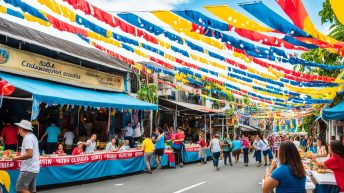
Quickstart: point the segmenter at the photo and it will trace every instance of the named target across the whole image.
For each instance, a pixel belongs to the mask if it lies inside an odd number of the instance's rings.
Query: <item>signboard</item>
[[[31,53],[11,48],[0,44],[0,71],[2,71],[27,76],[49,80],[82,87],[105,90],[121,92],[124,91],[124,81],[123,77],[79,66],[69,63],[58,60],[53,59],[36,54]]]

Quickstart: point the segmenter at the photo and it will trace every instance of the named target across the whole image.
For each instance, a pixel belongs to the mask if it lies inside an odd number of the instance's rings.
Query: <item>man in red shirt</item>
[[[4,139],[5,148],[8,149],[15,151],[17,151],[17,142],[18,128],[12,125],[11,124],[8,120],[7,122],[3,128],[2,127],[1,135],[0,139],[2,140]]]
[[[184,140],[185,136],[184,131],[180,128],[178,128],[177,132],[173,138],[172,139],[173,144],[172,147],[174,151],[176,162],[176,164],[180,166],[181,167],[183,167],[182,152],[182,147]]]
[[[206,143],[204,139],[204,136],[203,135],[199,135],[199,140],[198,144],[200,145],[199,153],[199,157],[201,160],[199,164],[199,165],[206,164],[207,164],[206,159]]]

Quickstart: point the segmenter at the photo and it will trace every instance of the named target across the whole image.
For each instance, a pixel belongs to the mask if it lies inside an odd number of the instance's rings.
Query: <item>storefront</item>
[[[14,49],[4,45],[0,45],[0,49],[3,56],[3,62],[0,66],[0,77],[16,88],[16,90],[11,96],[6,97],[4,105],[8,107],[13,107],[13,105],[6,105],[6,102],[14,104],[22,103],[22,101],[31,101],[32,110],[26,109],[27,112],[31,112],[31,120],[36,123],[38,135],[42,134],[48,117],[52,117],[59,120],[59,126],[66,130],[73,130],[77,134],[83,134],[86,136],[93,132],[99,134],[104,141],[108,136],[110,128],[114,131],[117,128],[122,128],[127,121],[138,123],[139,119],[139,111],[148,110],[156,110],[157,106],[134,98],[124,93],[126,85],[123,76],[103,72],[92,69],[74,65],[73,64],[53,59],[23,51]],[[91,123],[93,128],[85,128],[86,123]],[[28,118],[26,114],[19,118]],[[86,132],[80,128],[92,130]],[[133,116],[138,117],[133,120]]]

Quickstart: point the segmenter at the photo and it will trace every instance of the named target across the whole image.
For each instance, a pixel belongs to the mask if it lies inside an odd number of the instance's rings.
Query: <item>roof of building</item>
[[[73,63],[83,66],[111,73],[121,72],[125,72],[130,71],[128,65],[104,52],[91,47],[88,47],[80,45],[71,41],[65,40],[57,37],[13,22],[0,17],[0,43],[16,48],[35,53],[47,56],[48,57]],[[74,37],[78,38],[77,36]]]

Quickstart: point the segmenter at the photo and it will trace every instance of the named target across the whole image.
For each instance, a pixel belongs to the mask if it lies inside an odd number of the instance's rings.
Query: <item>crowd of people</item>
[[[268,136],[264,135],[243,135],[239,136],[227,135],[221,139],[219,134],[213,135],[211,140],[207,143],[203,134],[198,137],[200,165],[207,164],[207,159],[206,152],[209,148],[212,156],[213,165],[216,171],[220,169],[219,164],[220,158],[223,158],[224,165],[231,165],[239,163],[240,154],[243,154],[243,163],[246,168],[250,162],[249,153],[252,152],[257,167],[270,165],[265,176],[265,182],[263,188],[263,193],[269,193],[276,188],[276,193],[289,192],[303,192],[305,188],[305,181],[306,173],[299,152],[312,152],[309,156],[319,168],[325,168],[333,170],[338,186],[340,191],[344,192],[344,147],[342,143],[333,139],[328,146],[325,140],[321,137],[313,138],[309,136],[278,136],[272,135]],[[133,147],[144,151],[144,160],[146,167],[146,172],[152,174],[152,161],[154,157],[157,164],[157,169],[161,169],[161,159],[165,151],[166,143],[170,143],[172,149],[175,155],[175,161],[176,165],[182,168],[183,166],[182,152],[185,148],[184,140],[185,136],[183,129],[179,127],[176,132],[172,128],[166,131],[158,127],[151,135],[145,132],[141,147],[136,141],[141,141],[141,132],[139,133],[128,123],[124,130],[123,138],[113,137],[107,144],[105,150],[112,152],[129,150]],[[9,124],[5,126],[12,129],[20,134],[23,138],[20,156],[13,158],[14,161],[18,160],[22,160],[21,171],[16,187],[16,191],[28,190],[35,193],[35,179],[38,172],[39,174],[39,143],[36,137],[33,133],[31,122],[24,120],[14,125]],[[42,141],[46,135],[48,139],[47,152],[51,152],[58,155],[69,155],[65,150],[72,149],[74,134],[65,132],[64,137],[64,144],[58,144],[57,140],[60,130],[55,124],[51,124],[41,138]],[[70,155],[80,155],[97,151],[97,135],[93,133],[86,142],[79,141],[71,152]],[[12,134],[6,134],[2,133],[5,143],[11,148],[17,148],[10,145],[15,142],[11,138]],[[327,161],[322,163],[316,159],[320,157],[328,157]],[[6,129],[1,132],[8,132]],[[120,141],[123,141],[120,146]]]
[[[329,169],[333,171],[338,187],[338,192],[344,192],[344,145],[339,141],[332,139],[329,146],[327,144],[325,138],[318,136],[316,139],[316,144],[313,144],[313,139],[307,135],[303,137],[281,137],[276,153],[276,157],[272,160],[270,168],[266,172],[263,188],[263,193],[270,193],[275,189],[277,193],[288,192],[303,193],[305,192],[306,174],[305,168],[300,155],[300,152],[308,152],[307,157],[311,159],[318,168]],[[321,162],[317,158],[323,158],[327,161]]]

